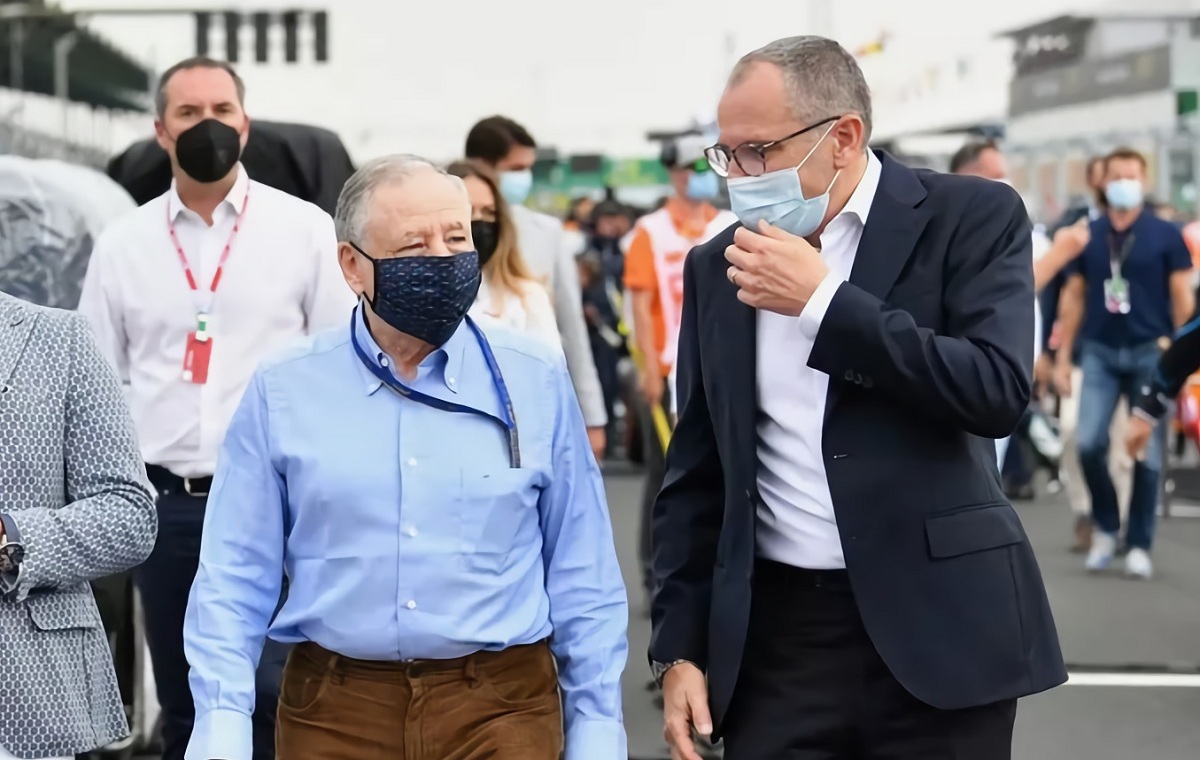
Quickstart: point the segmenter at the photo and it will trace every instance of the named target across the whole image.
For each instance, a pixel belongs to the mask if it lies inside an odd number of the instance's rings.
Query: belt
[[[787,587],[795,589],[813,589],[822,588],[838,590],[847,590],[851,588],[848,571],[844,569],[832,570],[816,570],[801,568],[762,558],[756,558],[754,573],[755,580],[771,585]]]
[[[158,465],[146,465],[148,478],[161,495],[185,495],[198,498],[207,496],[211,489],[213,478],[209,476],[193,478],[183,478]]]

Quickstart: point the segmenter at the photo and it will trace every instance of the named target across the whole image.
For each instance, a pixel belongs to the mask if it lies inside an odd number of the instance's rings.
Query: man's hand
[[[603,462],[605,457],[606,449],[606,430],[604,426],[598,427],[588,427],[587,432],[590,446],[598,462]]]
[[[1033,377],[1035,384],[1035,391],[1039,397],[1044,394],[1050,389],[1053,382],[1054,368],[1054,363],[1049,354],[1041,353],[1035,362],[1033,370]]]
[[[1090,230],[1088,220],[1085,215],[1078,223],[1059,229],[1054,236],[1053,245],[1061,251],[1071,260],[1077,257],[1086,247],[1090,241]]]
[[[643,370],[639,378],[641,393],[643,398],[649,406],[653,407],[661,405],[664,392],[664,384],[661,375],[657,370],[650,372],[648,368]]]
[[[1065,360],[1059,359],[1055,365],[1053,378],[1055,390],[1061,398],[1070,398],[1072,394],[1072,381],[1073,367],[1069,359]]]
[[[737,288],[739,300],[753,307],[789,316],[798,316],[829,271],[819,252],[805,240],[760,220],[758,233],[742,226],[735,231],[733,244],[726,249],[726,258],[731,265],[726,274]]]
[[[664,715],[664,737],[671,750],[671,760],[703,760],[695,749],[692,730],[708,739],[712,732],[712,723],[708,706],[707,686],[704,674],[693,664],[686,662],[671,667],[663,677]]]
[[[1137,414],[1131,414],[1128,419],[1126,434],[1126,447],[1131,459],[1139,460],[1147,445],[1154,430],[1155,425]]]

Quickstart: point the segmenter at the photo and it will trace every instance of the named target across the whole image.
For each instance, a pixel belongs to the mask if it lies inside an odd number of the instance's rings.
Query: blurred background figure
[[[454,162],[446,170],[452,175],[463,179],[472,205],[471,231],[480,259],[482,280],[471,316],[480,320],[482,324],[497,324],[512,330],[528,334],[550,345],[561,348],[561,340],[549,294],[543,284],[533,278],[524,262],[517,244],[517,235],[507,201],[501,192],[492,171],[477,162]]]
[[[684,261],[692,248],[709,240],[738,220],[731,212],[714,206],[721,194],[721,182],[703,154],[709,141],[701,134],[688,134],[663,142],[660,160],[669,170],[673,193],[660,209],[639,219],[625,259],[624,282],[632,303],[633,345],[639,380],[638,417],[643,440],[645,479],[642,508],[641,556],[643,564],[643,582],[648,590],[655,585],[650,573],[650,522],[653,505],[662,483],[669,432],[665,429],[673,390],[667,386],[677,350],[682,309]]]
[[[556,318],[573,383],[580,402],[594,453],[601,460],[607,447],[605,438],[607,423],[603,395],[592,356],[582,309],[582,302],[575,256],[578,251],[571,249],[561,219],[534,211],[524,206],[532,187],[532,168],[537,156],[536,142],[523,126],[505,116],[493,116],[480,121],[473,126],[466,139],[465,157],[480,162],[497,174],[499,191],[509,203],[517,234],[517,247],[532,276],[542,282],[551,294]]]

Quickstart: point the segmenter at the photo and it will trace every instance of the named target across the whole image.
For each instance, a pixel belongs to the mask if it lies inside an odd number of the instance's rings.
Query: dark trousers
[[[155,546],[148,560],[135,570],[134,578],[143,602],[146,638],[151,656],[158,700],[162,710],[163,736],[163,760],[182,760],[193,728],[195,710],[188,680],[189,665],[184,653],[183,626],[190,588],[197,574],[206,498],[167,492],[158,499],[158,534]],[[271,760],[275,757],[274,738],[276,706],[288,647],[268,639],[257,671],[254,719],[254,760]]]
[[[753,579],[751,617],[740,675],[723,729],[726,760],[1010,760],[1016,700],[964,710],[944,711],[928,706],[909,694],[892,675],[867,636],[845,571],[807,571],[760,559]]]
[[[639,393],[637,407],[639,425],[643,440],[643,461],[644,483],[640,518],[639,541],[639,556],[643,577],[643,582],[648,595],[652,596],[655,586],[651,573],[652,561],[652,516],[654,504],[661,489],[665,473],[665,453],[649,406]],[[664,380],[664,393],[660,404],[665,412],[669,414],[671,389],[668,382]]]
[[[547,642],[482,653],[449,660],[419,660],[408,662],[373,662],[344,657],[307,642],[295,646],[287,662],[279,705],[278,741],[279,760],[559,760],[564,740],[557,671]]]

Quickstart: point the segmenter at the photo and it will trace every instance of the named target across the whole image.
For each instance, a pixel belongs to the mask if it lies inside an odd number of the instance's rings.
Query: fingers
[[[664,737],[671,750],[672,760],[702,760],[695,748],[690,725],[684,717],[680,717],[667,720],[664,732]]]
[[[725,253],[726,260],[733,266],[744,271],[751,268],[756,265],[756,255],[742,248],[735,244],[727,247]]]
[[[711,737],[713,728],[707,701],[707,694],[703,692],[690,691],[687,695],[689,711],[692,718],[692,723],[698,733],[707,739]]]
[[[734,244],[730,247],[738,248],[750,253],[764,253],[768,251],[772,244],[773,240],[765,235],[745,227],[740,227],[735,230],[734,237]]]

